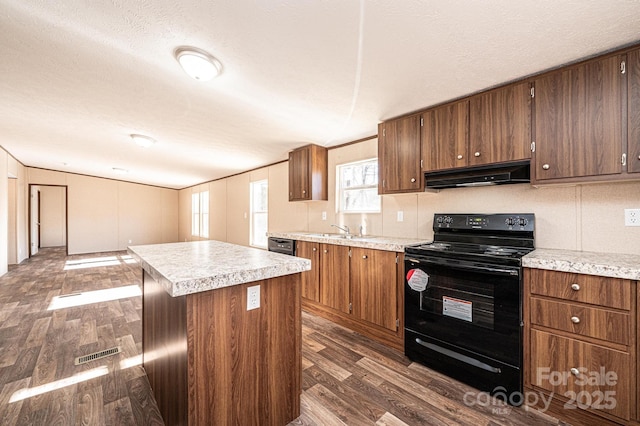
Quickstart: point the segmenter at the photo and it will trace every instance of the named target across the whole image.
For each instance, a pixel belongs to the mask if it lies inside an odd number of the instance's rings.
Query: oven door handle
[[[407,256],[406,260],[411,263],[420,265],[421,264],[429,265],[446,266],[455,269],[461,269],[473,271],[478,271],[490,273],[494,275],[498,275],[519,276],[520,273],[519,268],[515,268],[511,269],[486,266],[482,266],[477,264],[470,264],[464,261],[456,262],[452,262],[445,260],[432,260],[409,258]]]

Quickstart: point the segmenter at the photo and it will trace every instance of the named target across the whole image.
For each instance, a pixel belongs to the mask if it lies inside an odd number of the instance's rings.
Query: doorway
[[[64,246],[68,255],[68,215],[67,186],[57,185],[41,185],[29,184],[29,257],[37,254],[40,248],[51,247],[59,247]]]

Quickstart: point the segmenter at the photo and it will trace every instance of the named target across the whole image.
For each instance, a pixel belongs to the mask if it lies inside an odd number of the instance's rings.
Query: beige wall
[[[8,240],[8,231],[9,215],[8,210],[9,206],[8,199],[9,194],[8,187],[8,155],[5,150],[0,149],[0,241],[3,242],[0,248],[0,275],[4,275],[8,270],[8,244],[6,243]]]
[[[640,208],[640,182],[615,183],[541,187],[537,188],[525,184],[485,187],[447,189],[442,191],[382,196],[382,214],[337,214],[335,201],[336,183],[335,168],[337,164],[377,157],[377,139],[329,150],[329,197],[328,201],[288,202],[288,166],[287,162],[211,183],[221,188],[226,187],[226,191],[211,192],[211,204],[219,206],[219,212],[210,214],[219,227],[226,221],[227,241],[248,245],[249,221],[243,217],[244,212],[249,212],[249,182],[265,174],[269,180],[269,232],[293,231],[336,232],[331,224],[348,225],[355,233],[363,223],[369,235],[393,236],[432,239],[433,213],[534,213],[536,217],[536,246],[540,248],[552,248],[619,253],[640,253],[640,227],[624,227],[624,208]],[[187,213],[181,216],[181,229],[190,227],[190,219]],[[183,205],[183,193],[189,190],[181,191],[181,211],[190,209],[190,204]],[[397,220],[399,211],[403,211],[403,222]],[[218,239],[225,240],[224,233],[220,231]],[[327,219],[322,221],[322,212],[327,212]]]
[[[178,191],[112,180],[38,169],[28,168],[28,180],[30,184],[53,185],[66,185],[68,189],[68,250],[70,254],[125,250],[130,240],[132,245],[148,244],[178,241]]]
[[[18,245],[17,238],[18,240],[17,217],[17,179],[9,178],[8,181],[8,220],[7,253],[7,262],[9,265],[18,263]]]
[[[66,188],[61,186],[39,186],[40,196],[40,247],[55,247],[66,246]]]

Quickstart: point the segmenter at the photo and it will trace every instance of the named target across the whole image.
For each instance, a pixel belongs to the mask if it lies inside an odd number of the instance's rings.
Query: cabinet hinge
[[[351,249],[349,249],[348,254],[349,257],[352,257],[352,253]]]
[[[399,326],[399,319],[396,319],[396,330],[398,330]]]
[[[621,160],[621,164],[622,166],[626,166],[627,162],[627,155],[628,154],[624,153],[623,152]]]
[[[349,312],[352,312],[353,306],[352,308],[352,303],[349,303]]]
[[[532,86],[530,89],[530,94],[531,98],[534,98],[535,96],[535,87]]]
[[[383,137],[386,136],[386,129],[383,128]]]
[[[622,60],[620,64],[620,70],[621,74],[625,74],[626,72],[626,61]]]
[[[396,259],[395,260],[397,265],[399,262],[399,257],[400,256],[396,255]]]
[[[383,179],[382,182],[382,187],[385,188],[385,179]]]
[[[420,126],[423,127],[423,123],[424,121],[422,116],[420,119]]]
[[[531,152],[535,152],[536,144],[535,146],[535,141],[532,141],[531,144]]]
[[[423,166],[423,160],[420,160],[420,167],[422,170]]]

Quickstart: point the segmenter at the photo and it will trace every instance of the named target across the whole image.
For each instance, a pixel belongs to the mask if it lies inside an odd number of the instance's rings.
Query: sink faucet
[[[344,227],[339,226],[335,224],[330,225],[333,227],[335,227],[345,232],[346,232],[347,235],[350,235],[350,231],[348,226],[345,225]]]

